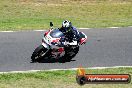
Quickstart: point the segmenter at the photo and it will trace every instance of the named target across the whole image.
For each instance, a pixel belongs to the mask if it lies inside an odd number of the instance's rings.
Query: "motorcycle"
[[[72,58],[78,53],[80,45],[85,44],[87,39],[87,37],[83,32],[79,32],[80,38],[79,37],[79,42],[77,41],[72,41],[72,43],[64,42],[62,45],[62,42],[60,42],[63,36],[63,38],[65,37],[63,33],[57,28],[53,28],[53,24],[54,23],[50,22],[50,28],[51,26],[50,30],[49,30],[45,32],[43,37],[42,40],[42,44],[37,47],[34,51],[31,57],[31,61],[34,62],[38,62],[42,60],[46,60],[46,59],[48,60],[52,58],[52,59],[62,61],[71,61]]]

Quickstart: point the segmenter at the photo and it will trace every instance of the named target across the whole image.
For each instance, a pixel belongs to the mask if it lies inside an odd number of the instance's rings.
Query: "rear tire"
[[[37,62],[40,61],[41,58],[45,56],[47,50],[44,46],[43,48],[43,45],[41,45],[35,49],[31,57],[31,61],[33,62]]]

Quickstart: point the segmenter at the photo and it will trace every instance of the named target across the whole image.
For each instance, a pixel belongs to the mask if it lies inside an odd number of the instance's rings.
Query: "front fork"
[[[46,54],[49,54],[46,52],[49,52],[50,48],[50,46],[46,43],[45,42],[43,38],[42,40],[42,46],[46,49],[47,49],[45,52],[45,54],[43,56]]]
[[[51,47],[47,44],[43,42],[42,43],[42,44],[45,48],[49,50],[50,48]]]

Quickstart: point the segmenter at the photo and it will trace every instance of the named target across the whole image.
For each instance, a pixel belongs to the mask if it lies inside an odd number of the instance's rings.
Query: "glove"
[[[63,42],[63,45],[69,45],[69,42],[65,42],[67,41]]]
[[[67,46],[72,45],[77,45],[78,44],[77,41],[72,41],[74,42],[65,42],[64,45],[69,45]]]

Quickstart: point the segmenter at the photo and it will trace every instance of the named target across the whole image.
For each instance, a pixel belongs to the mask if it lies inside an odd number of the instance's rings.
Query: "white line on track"
[[[0,31],[1,32],[15,32],[13,31]]]
[[[47,31],[45,30],[33,30],[36,31]]]
[[[77,70],[79,68],[70,68],[68,69],[56,69],[42,70],[34,70],[20,71],[14,71],[4,72],[0,72],[0,74],[14,73],[29,73],[33,72],[46,71],[53,71],[66,70]],[[95,67],[83,68],[86,69],[102,69],[115,68],[132,68],[132,66],[114,66],[110,67]]]
[[[23,32],[23,31],[0,31],[1,32]],[[109,28],[114,28],[112,29],[116,28],[114,29],[122,28],[124,27],[106,27]],[[77,28],[80,29],[87,29],[85,30],[91,29],[95,29],[93,28]],[[36,32],[43,31],[47,31],[45,30],[32,30],[34,31],[38,31]],[[128,26],[128,27],[132,27],[132,26]],[[24,31],[24,33],[25,32],[27,31]]]
[[[24,30],[20,31],[0,31],[0,33],[4,32],[3,33],[16,32],[30,32],[35,31],[36,32],[47,31],[45,30]]]
[[[121,28],[119,27],[107,27],[110,28]]]
[[[80,29],[84,29],[88,30],[89,29],[93,29],[91,28],[77,28]]]

